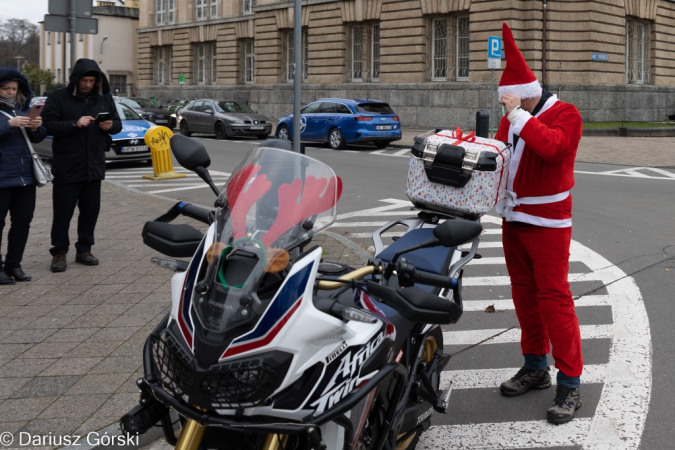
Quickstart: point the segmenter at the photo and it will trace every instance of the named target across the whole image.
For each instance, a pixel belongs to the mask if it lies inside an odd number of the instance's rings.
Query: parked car
[[[145,144],[144,139],[145,133],[156,125],[141,118],[135,111],[118,101],[115,101],[116,105],[123,127],[121,132],[111,136],[113,141],[111,147],[106,153],[106,163],[122,162],[143,161],[151,162],[151,153],[149,147]],[[38,144],[34,144],[35,151],[43,158],[48,159],[52,159],[52,136],[47,136],[47,138]]]
[[[178,110],[177,117],[181,134],[189,136],[193,133],[202,133],[215,134],[217,139],[229,138],[240,135],[245,136],[255,136],[261,139],[267,138],[272,132],[272,123],[268,118],[252,110],[247,105],[229,100],[198,99],[192,101],[186,106]]]
[[[368,99],[347,99],[328,98],[316,100],[301,109],[301,125],[300,136],[302,141],[324,142],[334,149],[344,149],[347,144],[357,144],[372,143],[378,148],[384,148],[392,142],[401,139],[400,119],[386,102]],[[282,118],[278,122],[275,134],[277,138],[292,140],[293,118],[292,114]]]
[[[135,111],[144,119],[162,126],[166,126],[173,130],[177,125],[176,115],[165,109],[160,108],[147,98],[135,97],[116,97],[116,100],[131,108]]]

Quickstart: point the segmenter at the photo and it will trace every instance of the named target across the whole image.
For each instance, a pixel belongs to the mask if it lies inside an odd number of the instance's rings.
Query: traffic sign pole
[[[489,137],[493,138],[493,127],[494,105],[494,93],[495,89],[494,84],[494,73],[495,69],[501,69],[501,48],[502,42],[500,37],[488,36],[488,68],[491,69],[491,86],[489,127]]]

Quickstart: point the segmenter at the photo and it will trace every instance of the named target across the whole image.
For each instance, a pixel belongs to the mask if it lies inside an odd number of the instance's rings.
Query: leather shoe
[[[6,275],[8,275],[12,277],[17,281],[22,282],[27,281],[31,281],[32,277],[24,272],[23,271],[20,267],[19,267],[12,269],[7,269],[6,266],[4,270]]]
[[[0,285],[11,285],[15,284],[15,280],[10,276],[8,275],[3,271],[1,272],[0,273]]]
[[[62,272],[66,270],[67,266],[66,256],[66,252],[62,252],[53,256],[51,267],[51,272]]]
[[[99,265],[98,264],[99,262],[97,258],[93,256],[90,252],[86,252],[82,253],[77,253],[76,256],[75,261],[82,264],[89,266]]]

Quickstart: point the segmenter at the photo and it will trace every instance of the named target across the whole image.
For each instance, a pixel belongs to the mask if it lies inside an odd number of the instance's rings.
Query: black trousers
[[[36,185],[5,188],[0,189],[0,244],[7,214],[9,211],[11,220],[11,225],[8,234],[8,239],[7,252],[4,264],[7,269],[12,269],[19,268],[22,260],[28,237],[30,225],[32,220],[36,204]],[[3,261],[0,255],[0,269],[3,265]]]
[[[91,252],[91,247],[94,243],[94,231],[100,210],[101,188],[101,181],[97,180],[53,185],[53,218],[51,234],[52,247],[49,252],[53,255],[68,251],[70,243],[69,236],[69,226],[77,205],[79,210],[77,231],[78,239],[75,245],[77,253]]]

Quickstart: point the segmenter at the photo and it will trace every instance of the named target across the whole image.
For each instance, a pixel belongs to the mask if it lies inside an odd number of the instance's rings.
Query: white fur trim
[[[499,86],[498,89],[498,94],[500,98],[507,93],[511,93],[516,95],[522,99],[527,99],[540,97],[542,94],[542,89],[537,79],[531,83],[515,85]]]

